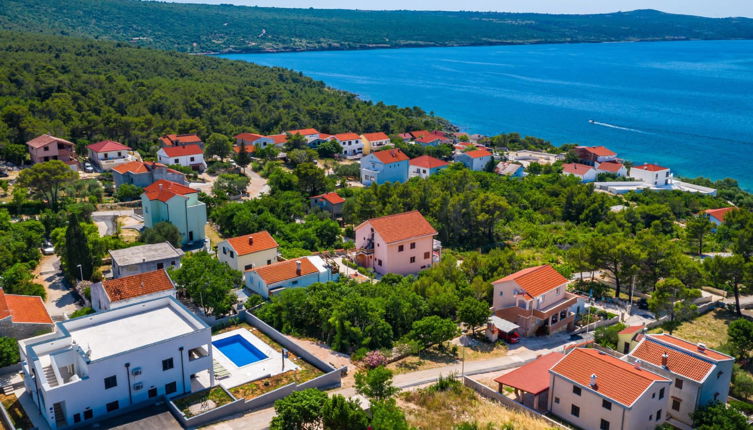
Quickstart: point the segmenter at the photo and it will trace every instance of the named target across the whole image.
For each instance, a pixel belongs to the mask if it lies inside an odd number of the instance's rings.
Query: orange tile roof
[[[247,153],[251,153],[255,152],[257,146],[250,144],[244,146],[245,152]],[[241,147],[240,145],[235,145],[237,146],[233,146],[233,151],[236,153],[240,153]]]
[[[637,332],[643,329],[645,325],[637,325],[633,326],[629,326],[617,333],[620,334],[632,334]]]
[[[100,152],[123,151],[130,151],[131,148],[120,143],[110,140],[106,140],[91,144],[86,147],[95,152]]]
[[[384,164],[390,164],[396,162],[400,162],[409,160],[409,157],[399,149],[395,148],[396,149],[389,149],[373,152],[372,154]]]
[[[642,170],[650,171],[655,172],[659,171],[668,170],[668,168],[653,164],[643,164],[645,165],[638,166],[634,166],[631,168]]]
[[[266,230],[241,236],[227,239],[228,242],[238,255],[245,255],[278,247],[278,245],[274,238]]]
[[[266,136],[258,134],[245,132],[235,135],[234,138],[239,139],[250,141],[254,141],[262,138],[266,138]]]
[[[668,356],[667,363],[667,369],[674,373],[691,379],[700,382],[704,380],[714,366],[712,362],[705,361],[686,352],[675,349],[661,343],[653,341],[652,336],[648,335],[630,354],[631,356],[660,367],[662,366],[662,357],[665,352]]]
[[[160,149],[169,157],[175,157],[204,154],[200,146],[196,144],[190,144],[189,145],[179,146],[167,147]]]
[[[494,381],[533,394],[538,394],[549,388],[550,384],[550,377],[549,370],[566,355],[559,352],[550,352],[502,376],[496,378]]]
[[[9,294],[5,294],[2,288],[0,288],[0,319],[10,317],[12,323],[27,323],[52,324],[53,322],[46,309],[40,296],[32,296]]]
[[[277,134],[279,135],[274,135],[266,136],[272,139],[275,144],[283,144],[287,142],[287,135],[285,134]]]
[[[492,156],[493,155],[489,152],[485,150],[481,149],[475,149],[477,150],[473,150],[466,152],[463,154],[467,155],[472,158],[479,158],[488,156]]]
[[[164,269],[157,270],[119,278],[102,281],[102,285],[106,294],[111,302],[115,302],[160,292],[174,289],[173,283]]]
[[[624,167],[622,163],[615,162],[613,161],[608,161],[610,162],[606,162],[600,163],[596,169],[612,173],[617,173],[620,169]]]
[[[313,128],[306,128],[308,129],[304,129],[292,130],[286,132],[290,134],[292,135],[297,134],[303,135],[302,136],[318,134],[320,132]]]
[[[434,168],[446,166],[449,164],[444,161],[427,155],[423,155],[410,160],[410,165],[415,166],[426,168]]]
[[[588,165],[577,163],[566,163],[562,165],[563,169],[563,172],[574,175],[581,176],[585,175],[589,171],[594,168]]]
[[[357,230],[369,223],[386,243],[391,243],[405,240],[416,237],[439,234],[423,216],[420,212],[416,211],[390,215],[371,219],[360,224],[356,229]]]
[[[145,161],[147,162],[136,161],[132,161],[127,163],[121,164],[113,168],[113,170],[119,173],[124,174],[129,172],[134,174],[145,173],[157,167],[162,167],[173,173],[181,173],[176,170],[168,168],[165,164],[160,163]]]
[[[160,200],[158,201],[166,202],[176,195],[185,195],[199,192],[198,191],[183,185],[171,181],[160,179],[143,189],[149,200]]]
[[[523,289],[530,298],[534,298],[567,283],[567,279],[548,264],[524,269],[512,274],[494,281],[493,284],[504,282],[513,281]]]
[[[60,143],[67,146],[75,146],[72,142],[46,134],[44,134],[30,140],[25,143],[32,148],[38,148],[43,147],[51,143]]]
[[[705,347],[702,352],[698,346],[698,345],[667,334],[652,334],[647,336],[651,338],[651,339],[678,347],[694,355],[703,357],[715,361],[723,361],[732,360],[731,356],[722,353]]]
[[[416,139],[416,142],[425,143],[431,143],[437,141],[441,141],[445,138],[430,134],[429,134]]]
[[[426,130],[416,130],[418,131],[414,131],[410,132],[411,135],[416,139],[417,139],[430,134],[430,132]]]
[[[308,257],[303,257],[276,263],[249,270],[249,272],[256,272],[267,285],[318,272],[316,266],[310,261]],[[297,274],[297,262],[301,261],[301,273]]]
[[[597,156],[614,156],[618,155],[614,152],[603,146],[595,146],[591,147],[580,147],[580,148]]]
[[[711,209],[705,210],[704,213],[712,217],[713,217],[722,222],[724,222],[725,217],[727,213],[738,208],[734,207],[725,207],[727,208]]]
[[[339,204],[345,202],[345,199],[341,197],[341,196],[334,192],[330,192],[330,193],[323,194],[315,196],[309,197],[312,198],[321,198],[333,205]]]
[[[371,142],[376,141],[386,140],[390,140],[389,136],[386,134],[382,132],[376,132],[374,133],[364,133],[362,136],[366,139]]]
[[[360,139],[360,136],[355,133],[349,132],[347,133],[343,133],[335,134],[334,137],[338,140],[342,141],[347,140],[356,140]]]
[[[654,382],[669,382],[669,380],[646,369],[637,369],[634,365],[594,349],[577,348],[573,350],[551,369],[553,373],[562,376],[586,389],[597,392],[611,400],[626,406],[632,406]],[[593,388],[590,383],[592,373],[596,375],[596,384]]]

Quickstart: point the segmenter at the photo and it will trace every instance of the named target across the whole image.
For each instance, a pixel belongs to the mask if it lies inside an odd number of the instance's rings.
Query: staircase
[[[63,427],[67,424],[66,420],[62,406],[61,407],[62,402],[58,402],[53,405],[54,416],[55,418],[57,428],[58,427]]]
[[[48,385],[52,388],[53,387],[57,387],[59,384],[51,364],[48,366],[43,368],[44,374],[44,376]]]

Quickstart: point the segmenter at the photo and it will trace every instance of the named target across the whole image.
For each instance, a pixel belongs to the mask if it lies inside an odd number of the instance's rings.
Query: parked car
[[[94,169],[91,163],[87,162],[85,162],[84,165],[84,170],[86,173],[90,173],[94,172]]]
[[[49,241],[45,241],[42,247],[42,253],[45,255],[50,255],[54,254],[55,250],[53,244]]]

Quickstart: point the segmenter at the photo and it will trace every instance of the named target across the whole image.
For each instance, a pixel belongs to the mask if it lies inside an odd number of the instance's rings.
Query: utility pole
[[[83,265],[79,264],[77,266],[79,270],[80,274],[80,282],[83,282],[83,275],[82,266]]]

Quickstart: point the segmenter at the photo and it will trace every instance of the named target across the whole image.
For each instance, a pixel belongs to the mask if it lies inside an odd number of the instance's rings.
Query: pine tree
[[[81,218],[79,213],[74,212],[69,215],[65,238],[66,242],[65,253],[65,265],[68,277],[78,279],[83,275],[83,279],[91,279],[94,269],[94,257],[87,237],[81,226]],[[80,264],[81,269],[77,268]]]

